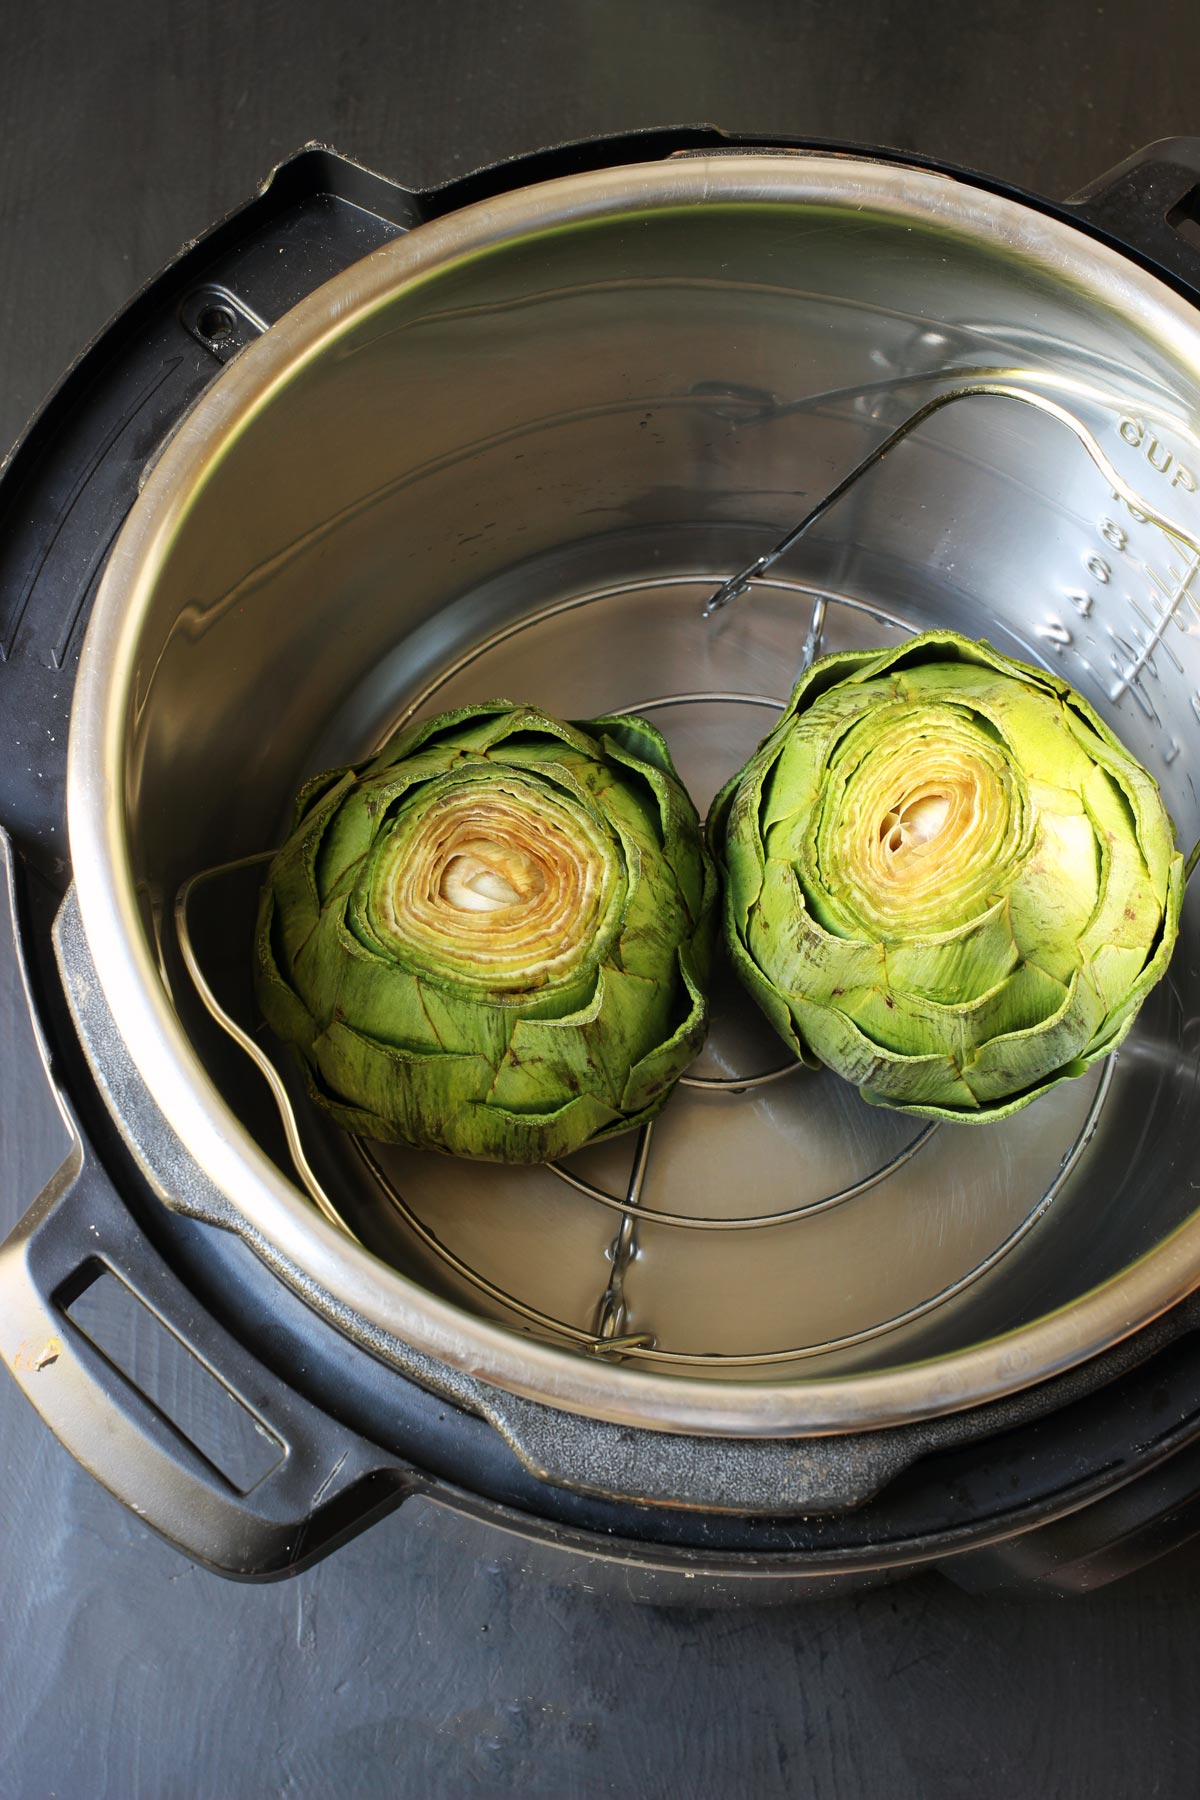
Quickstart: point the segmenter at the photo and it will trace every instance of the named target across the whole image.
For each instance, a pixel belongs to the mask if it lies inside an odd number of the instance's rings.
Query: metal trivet
[[[552,1316],[500,1286],[445,1245],[399,1193],[367,1140],[351,1139],[375,1183],[418,1239],[460,1278],[534,1329],[589,1353],[685,1366],[738,1368],[795,1361],[864,1342],[909,1323],[950,1299],[995,1266],[1045,1213],[1076,1166],[1096,1127],[1114,1075],[1110,1056],[1083,1123],[1047,1190],[1007,1237],[966,1274],[894,1317],[833,1341],[752,1353],[690,1353],[661,1347],[650,1332],[626,1332],[625,1278],[637,1252],[640,1223],[698,1232],[749,1231],[791,1224],[840,1206],[879,1185],[920,1153],[940,1128],[932,1122],[883,1165],[836,1192],[792,1207],[737,1217],[708,1217],[662,1211],[641,1204],[655,1140],[653,1121],[638,1130],[625,1194],[609,1193],[556,1161],[545,1165],[567,1188],[620,1215],[617,1230],[606,1253],[609,1270],[590,1331]],[[981,379],[953,386],[917,408],[821,499],[773,548],[713,588],[702,615],[711,617],[764,578],[784,554],[896,445],[936,412],[960,399],[989,396],[1026,404],[1069,428],[1115,493],[1140,517],[1189,550],[1200,569],[1200,541],[1146,502],[1117,472],[1088,428],[1057,402],[1008,381]],[[207,869],[181,885],[175,904],[176,933],[186,967],[205,1009],[264,1075],[279,1113],[296,1174],[324,1217],[359,1243],[308,1160],[290,1096],[271,1058],[219,1003],[196,955],[188,915],[193,895],[212,880],[270,860],[272,850]],[[616,588],[563,601],[504,628],[457,660],[407,706],[396,727],[414,715],[444,683],[497,644],[556,615],[616,592]],[[775,697],[715,690],[660,695],[615,709],[642,715],[690,704],[744,704],[780,711],[786,702]],[[751,1075],[682,1076],[680,1087],[733,1098],[793,1076],[803,1065],[793,1060]],[[905,629],[908,622],[846,597],[807,589],[813,605],[796,679],[819,654],[831,598]],[[1151,636],[1109,693],[1114,703],[1136,683],[1189,590],[1185,580],[1169,592]],[[716,578],[688,575],[686,582],[704,588]],[[628,585],[680,585],[679,577]],[[1200,854],[1198,843],[1187,862],[1189,876]]]

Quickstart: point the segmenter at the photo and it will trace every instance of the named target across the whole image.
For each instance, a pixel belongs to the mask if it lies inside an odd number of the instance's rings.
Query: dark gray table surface
[[[978,1797],[1194,1796],[1200,1792],[1200,1555],[1189,1552],[1084,1601],[966,1596],[935,1576],[850,1599],[759,1611],[651,1610],[562,1581],[530,1580],[499,1534],[413,1502],[314,1571],[274,1588],[237,1588],[190,1567],[82,1475],[10,1387],[0,1383],[0,1800],[371,1795],[673,1796]],[[1200,131],[1200,21],[1194,0],[1145,5],[1019,0],[1008,7],[807,0],[493,0],[493,4],[150,3],[28,5],[0,0],[0,444],[11,441],[74,352],[183,241],[247,195],[281,155],[317,138],[416,186],[564,137],[684,120],[915,148],[1062,197],[1151,138]],[[32,1199],[45,1153],[28,1131],[0,1143],[0,1234]],[[0,1079],[11,1079],[12,1046],[0,1045]]]

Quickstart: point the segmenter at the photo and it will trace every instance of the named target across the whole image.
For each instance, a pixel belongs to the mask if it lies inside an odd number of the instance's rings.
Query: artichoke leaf
[[[256,937],[256,990],[266,1022],[301,1054],[314,1102],[349,1130],[460,1155],[522,1163],[560,1156],[652,1117],[701,1046],[709,1017],[703,987],[715,929],[717,879],[696,816],[659,733],[644,721],[617,714],[591,724],[559,721],[533,707],[494,700],[410,724],[367,763],[307,783],[295,831],[267,871]]]
[[[888,650],[823,658],[802,676],[776,728],[713,805],[708,835],[725,873],[724,932],[734,967],[789,1046],[798,1042],[861,1089],[868,1100],[940,1118],[983,1121],[1007,1116],[1116,1047],[1168,959],[1178,931],[1184,870],[1156,784],[1093,710],[1064,681],[951,633],[937,630]]]

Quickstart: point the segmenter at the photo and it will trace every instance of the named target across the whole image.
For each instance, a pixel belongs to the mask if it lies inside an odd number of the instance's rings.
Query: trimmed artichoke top
[[[743,982],[796,1054],[826,1064],[860,1087],[865,1099],[930,1117],[981,1122],[1006,1116],[1117,1047],[1167,963],[1178,930],[1184,870],[1155,782],[1068,684],[951,632],[927,632],[890,651],[831,654],[801,678],[777,727],[713,803],[708,842],[725,867],[725,937]]]
[[[409,727],[369,763],[316,776],[300,793],[290,838],[271,864],[261,895],[255,982],[261,1010],[276,1033],[301,1051],[311,1093],[340,1124],[365,1135],[490,1160],[533,1162],[557,1157],[652,1118],[704,1041],[716,884],[695,813],[660,734],[641,718],[614,715],[575,726],[503,700],[462,708]]]

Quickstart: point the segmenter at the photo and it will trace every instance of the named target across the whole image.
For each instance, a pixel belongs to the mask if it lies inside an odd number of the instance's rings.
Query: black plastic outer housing
[[[386,1368],[314,1313],[237,1239],[174,1214],[149,1191],[97,1092],[65,1007],[51,952],[50,923],[70,880],[65,811],[65,750],[79,644],[108,552],[135,498],[144,466],[228,357],[323,281],[406,230],[481,198],[570,172],[689,153],[778,148],[882,156],[853,146],[733,137],[706,126],[653,131],[544,150],[423,193],[411,193],[317,145],[282,163],[256,197],[187,248],[119,314],[70,370],[0,471],[0,825],[12,845],[0,914],[0,1142],[13,1141],[34,1108],[63,1107],[64,1162],[0,1252],[0,1347],[23,1390],[85,1467],[191,1557],[224,1574],[260,1580],[298,1572],[411,1494],[422,1493],[521,1533],[567,1569],[616,1567],[625,1590],[657,1599],[696,1594],[699,1575],[709,1597],[781,1597],[888,1579],[934,1564],[968,1587],[1036,1583],[1068,1592],[1109,1582],[1200,1532],[1200,1306],[1190,1302],[1106,1360],[1103,1383],[1066,1384],[1058,1410],[965,1447],[935,1450],[855,1510],[819,1517],[776,1519],[591,1498],[538,1480],[486,1422]],[[67,1311],[102,1270],[115,1274],[217,1377],[283,1451],[275,1467],[243,1492],[89,1338]],[[1200,303],[1200,140],[1167,140],[1144,151],[1059,207],[970,173],[944,171],[1054,214],[1105,240]]]

